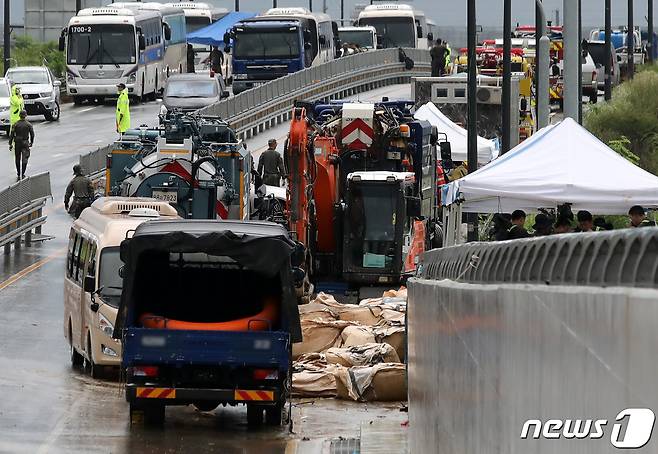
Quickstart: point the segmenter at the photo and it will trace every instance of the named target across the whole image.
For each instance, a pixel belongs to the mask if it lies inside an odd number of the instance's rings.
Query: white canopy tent
[[[425,120],[437,127],[438,131],[447,135],[447,140],[451,143],[452,157],[453,161],[467,161],[467,131],[452,121],[439,110],[432,102],[428,102],[417,110],[414,117],[419,120]],[[478,165],[482,166],[490,162],[498,156],[498,152],[495,147],[492,141],[478,136],[477,149],[478,147]]]
[[[442,201],[447,205],[457,202],[462,212],[493,213],[509,213],[516,209],[533,212],[540,208],[553,208],[564,203],[571,203],[573,210],[588,210],[595,214],[626,214],[631,206],[640,205],[646,207],[658,207],[658,177],[632,164],[603,143],[572,119],[568,118],[560,123],[543,129],[501,157],[470,175],[444,186]]]

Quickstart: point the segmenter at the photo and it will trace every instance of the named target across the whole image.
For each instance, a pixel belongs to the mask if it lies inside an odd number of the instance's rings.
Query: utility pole
[[[537,50],[538,51],[539,40],[544,34],[544,30],[545,18],[542,14],[543,10],[542,0],[535,0],[535,35]],[[539,56],[537,53],[537,63],[535,66],[534,83],[535,89],[535,106],[539,106],[539,101],[541,92],[539,89],[540,79],[545,71],[548,71],[548,67],[542,67],[539,63]]]
[[[341,25],[345,25],[343,24],[344,18],[344,0],[341,0],[340,3],[340,9]]]
[[[4,75],[10,67],[10,30],[10,0],[4,0],[4,30],[3,47],[4,69]]]
[[[471,174],[477,170],[478,161],[477,156],[477,64],[476,59],[477,33],[476,10],[476,0],[468,0],[467,7],[468,58],[468,81],[467,92],[468,104],[467,133],[467,147],[468,173]],[[474,213],[468,215],[468,230],[467,237],[468,241],[475,241],[478,239],[477,224],[478,215]],[[462,222],[459,218],[458,224]]]
[[[235,0],[235,8],[234,8],[236,12],[240,11],[240,0]]]
[[[578,121],[579,105],[583,99],[578,99],[579,91],[579,82],[578,80],[580,63],[580,44],[578,40],[579,35],[578,30],[578,7],[581,0],[563,0],[563,13],[564,59],[563,63],[564,89],[563,93],[564,117],[568,117]]]
[[[81,2],[82,4],[82,0],[76,0],[76,14],[82,9]]]
[[[510,150],[511,146],[511,78],[511,26],[512,19],[511,4],[511,0],[504,0],[503,11],[503,69],[502,92],[502,144],[501,155]]]
[[[278,1],[276,0],[272,0],[272,6],[273,8],[277,8],[278,6]]]
[[[648,57],[649,63],[654,63],[654,36],[653,38],[654,32],[654,27],[653,0],[648,0],[648,38],[647,43],[648,49]]]
[[[537,51],[536,90],[537,95],[536,104],[537,128],[541,129],[549,125],[550,110],[549,97],[549,78],[550,56],[550,40],[547,35],[545,30],[546,22],[546,18],[541,0],[536,0],[536,12],[538,16],[536,20],[536,36],[537,42],[536,47]]]
[[[634,42],[634,35],[633,0],[628,0],[628,22],[627,45],[627,78],[632,79],[634,75],[634,53],[635,49]]]
[[[309,9],[312,13],[313,9],[313,0],[309,0]]]
[[[605,0],[605,55],[607,56],[605,60],[605,84],[604,88],[605,92],[605,100],[607,101],[611,100],[612,86],[611,74],[612,68],[612,63],[610,60],[610,56],[613,58],[617,58],[615,53],[612,52],[611,33],[611,0]]]
[[[322,11],[325,15],[327,12],[327,0],[323,0],[323,7]]]

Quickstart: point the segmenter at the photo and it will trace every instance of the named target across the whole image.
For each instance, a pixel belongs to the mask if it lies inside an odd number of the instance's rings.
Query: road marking
[[[66,250],[66,248],[61,248],[52,254],[38,261],[10,277],[6,280],[0,283],[0,290],[2,290],[26,276],[40,268],[51,261],[62,256]]]
[[[64,155],[64,153],[57,153],[51,156],[54,158],[56,158]]]
[[[93,106],[91,107],[86,108],[79,110],[75,110],[75,113],[84,113],[93,110],[100,106]]]
[[[61,415],[51,432],[48,435],[46,439],[37,451],[37,454],[45,454],[51,451],[51,449],[59,437],[63,432],[64,428],[70,423],[71,415],[78,414],[78,409],[81,405],[83,399],[77,398],[68,410],[66,414]]]

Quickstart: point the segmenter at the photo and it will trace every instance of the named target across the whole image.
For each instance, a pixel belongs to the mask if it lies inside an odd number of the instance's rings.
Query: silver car
[[[0,78],[0,130],[1,130],[8,134],[10,129],[10,85],[6,78]]]
[[[599,88],[603,88],[605,85],[605,41],[588,41],[588,50],[593,59],[597,69],[598,84]],[[620,84],[620,77],[621,73],[620,70],[619,59],[613,47],[608,57],[611,64],[611,86],[615,87]]]
[[[60,90],[61,82],[54,77],[48,67],[31,67],[27,66],[25,67],[13,67],[8,70],[5,77],[13,84],[17,84],[21,89],[21,93],[24,99],[25,109],[29,115],[44,115],[46,120],[53,121],[59,120],[60,114]]]
[[[591,103],[596,103],[598,99],[598,87],[599,73],[602,69],[598,69],[592,57],[589,53],[583,52],[584,57],[582,57],[582,90],[583,96],[588,96]]]

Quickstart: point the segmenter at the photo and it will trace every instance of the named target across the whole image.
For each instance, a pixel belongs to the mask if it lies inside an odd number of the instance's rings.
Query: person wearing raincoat
[[[14,124],[20,120],[20,112],[24,110],[24,103],[23,98],[20,92],[20,87],[17,85],[13,85],[11,89],[10,104],[10,128],[13,128]]]
[[[116,131],[122,135],[126,130],[130,128],[130,117],[129,102],[128,91],[126,88],[125,84],[121,83],[117,85],[119,92],[119,96],[117,100],[116,113]]]

